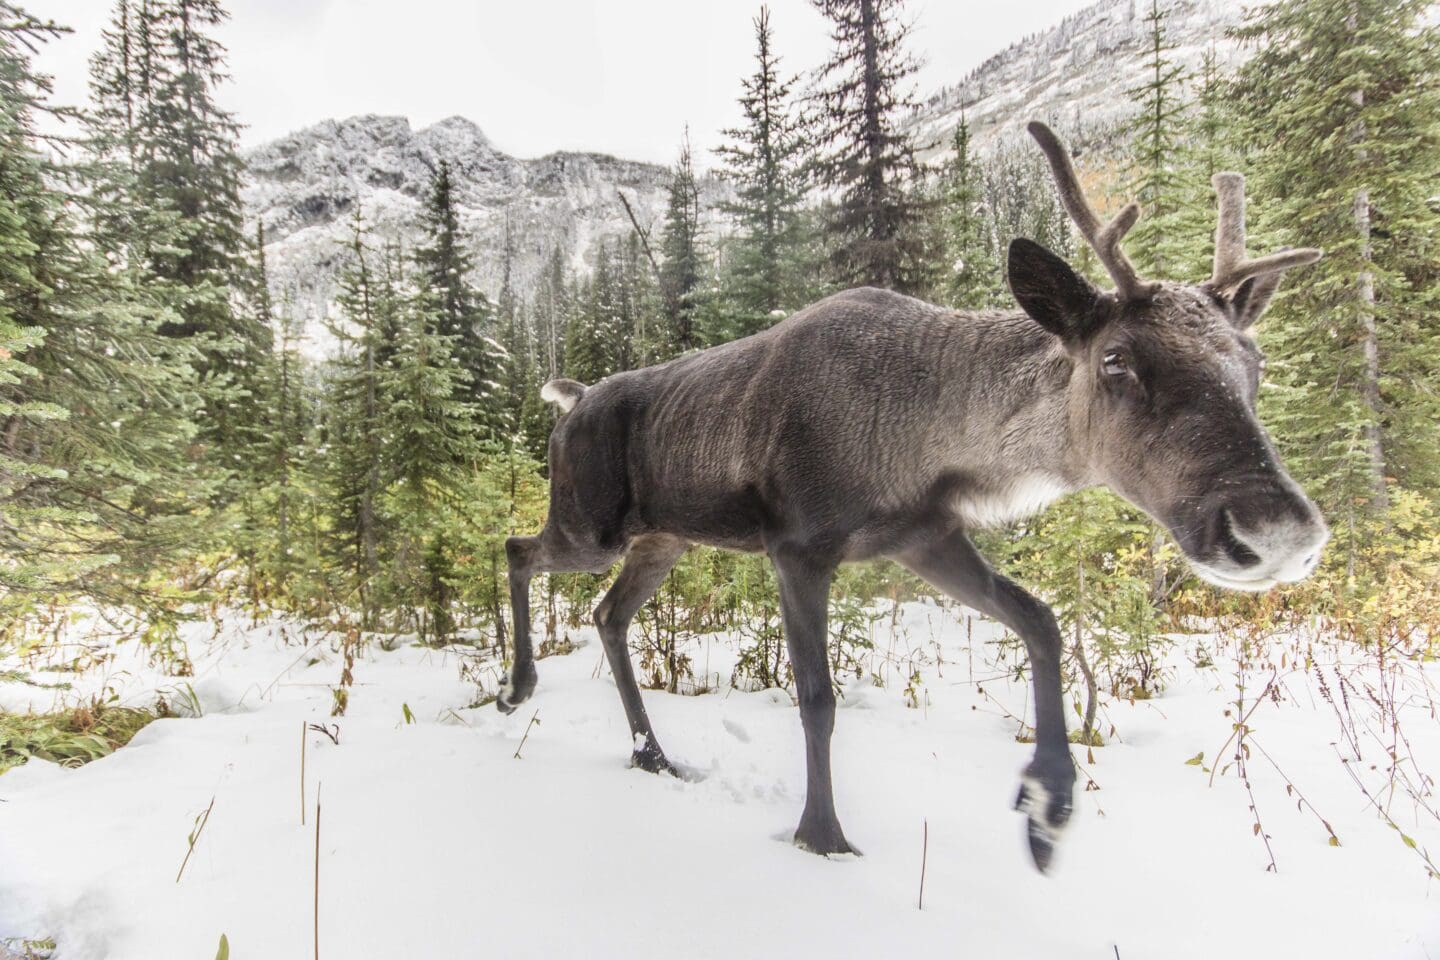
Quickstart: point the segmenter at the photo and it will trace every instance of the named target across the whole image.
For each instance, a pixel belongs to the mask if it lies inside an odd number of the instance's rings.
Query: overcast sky
[[[662,163],[672,162],[686,123],[690,125],[697,161],[709,167],[718,130],[737,121],[739,81],[752,67],[754,17],[758,0],[305,0],[228,0],[232,19],[222,30],[233,78],[219,98],[245,125],[244,144],[255,145],[327,118],[373,113],[407,115],[417,128],[457,113],[475,121],[497,147],[527,158],[560,149],[584,149]],[[1094,0],[910,0],[907,13],[915,23],[910,50],[925,61],[917,83],[921,97],[957,80],[1005,45],[1050,26]],[[112,0],[20,0],[27,10],[73,27],[76,33],[51,44],[37,64],[55,77],[57,103],[80,103],[87,98],[87,62],[110,15]],[[797,73],[822,63],[830,48],[826,23],[807,0],[771,0],[772,26],[784,68]]]

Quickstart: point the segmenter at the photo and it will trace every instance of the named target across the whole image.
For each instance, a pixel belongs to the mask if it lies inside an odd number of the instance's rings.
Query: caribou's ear
[[[1283,278],[1283,272],[1278,271],[1249,278],[1242,282],[1236,290],[1228,298],[1232,321],[1239,330],[1247,330],[1259,320],[1279,286]]]
[[[1252,276],[1240,284],[1232,294],[1224,297],[1230,306],[1230,319],[1239,330],[1249,330],[1260,320],[1260,316],[1270,304],[1270,299],[1280,287],[1280,282],[1284,277],[1284,270],[1271,273],[1262,273],[1258,276]]]
[[[1311,248],[1296,250],[1289,247],[1283,247],[1275,253],[1254,261],[1244,261],[1230,266],[1230,273],[1217,266],[1216,273],[1205,285],[1228,306],[1232,321],[1239,330],[1247,330],[1259,320],[1280,285],[1287,270],[1315,262],[1321,258],[1322,251]],[[1217,242],[1223,245],[1226,241],[1223,224],[1217,235]],[[1225,280],[1232,272],[1246,278],[1237,282]],[[1240,240],[1230,239],[1228,243],[1243,243],[1243,222],[1242,218]],[[1239,177],[1233,174],[1217,174],[1217,182],[1219,177]]]
[[[1101,294],[1093,285],[1073,271],[1065,261],[1037,243],[1024,238],[1015,238],[1009,245],[1007,269],[1010,288],[1021,308],[1045,329],[1067,341],[1077,342],[1085,339],[1097,325],[1097,303]]]

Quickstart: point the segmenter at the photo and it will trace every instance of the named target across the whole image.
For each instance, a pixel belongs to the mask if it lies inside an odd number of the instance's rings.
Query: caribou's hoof
[[[1042,874],[1047,873],[1052,862],[1055,848],[1072,814],[1073,770],[1067,769],[1069,776],[1047,777],[1038,774],[1033,765],[1023,778],[1014,809],[1026,813],[1028,820],[1028,839],[1031,855],[1036,867]]]
[[[632,753],[631,766],[653,774],[659,774],[663,773],[680,779],[681,775],[678,769],[672,764],[653,740],[647,738],[642,745],[637,746]]]
[[[497,709],[504,714],[513,714],[518,706],[530,698],[536,685],[536,675],[533,665],[525,670],[513,671],[503,679],[501,688],[496,700]]]
[[[846,839],[838,823],[833,821],[827,824],[810,824],[802,821],[794,836],[794,844],[802,850],[824,856],[844,854],[860,855],[860,851],[852,846]]]

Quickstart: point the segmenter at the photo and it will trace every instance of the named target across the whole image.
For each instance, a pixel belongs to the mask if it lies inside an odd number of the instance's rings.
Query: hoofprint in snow
[[[1176,681],[1155,701],[1108,701],[1101,715],[1109,746],[1075,750],[1083,786],[1052,876],[1037,875],[1025,850],[1023,817],[1010,810],[1031,747],[1015,739],[1028,700],[993,626],[955,608],[920,601],[876,623],[874,668],[889,684],[854,679],[845,686],[835,737],[835,784],[842,824],[865,856],[821,859],[788,843],[804,799],[803,743],[797,713],[787,693],[729,688],[695,697],[645,693],[660,741],[689,775],[684,781],[628,769],[628,728],[593,631],[575,630],[576,652],[541,660],[537,697],[512,717],[475,703],[478,677],[494,691],[499,667],[471,648],[366,647],[355,662],[347,714],[329,717],[340,666],[337,637],[281,620],[252,625],[236,614],[185,629],[194,677],[160,676],[134,642],[111,647],[76,625],[90,671],[34,675],[73,683],[65,694],[12,683],[0,686],[0,707],[22,709],[111,689],[126,703],[191,704],[199,718],[157,720],[117,753],[73,771],[35,760],[0,777],[0,937],[55,937],[62,960],[213,957],[222,932],[236,957],[308,957],[312,949],[317,805],[321,807],[318,929],[322,957],[821,957],[976,956],[1017,958],[1440,957],[1440,903],[1418,860],[1357,790],[1352,771],[1384,802],[1386,742],[1360,743],[1364,763],[1341,764],[1351,748],[1317,676],[1364,674],[1364,653],[1313,650],[1314,664],[1280,670],[1275,688],[1247,720],[1255,743],[1248,776],[1279,870],[1273,873],[1246,792],[1232,768],[1213,779],[1206,771],[1233,731],[1236,671],[1224,640],[1190,637],[1177,644]],[[1400,680],[1401,764],[1415,776],[1440,754],[1425,672],[1412,664]],[[1397,792],[1389,813],[1421,847],[1440,848],[1436,822]],[[718,635],[691,642],[696,667],[729,677],[734,641]],[[300,744],[308,723],[338,726],[338,741],[308,729],[302,825]],[[1286,788],[1287,778],[1334,828],[1340,847]],[[177,884],[192,829],[213,798],[213,809]],[[1272,676],[1268,666],[1247,676],[1252,701]],[[1206,645],[1216,666],[1193,666],[1196,642]],[[917,907],[923,853],[926,861],[923,910]]]

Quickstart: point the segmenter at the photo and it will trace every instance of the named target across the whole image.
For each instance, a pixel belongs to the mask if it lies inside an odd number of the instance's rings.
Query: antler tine
[[[1045,153],[1065,209],[1086,240],[1092,247],[1114,282],[1121,297],[1128,300],[1148,298],[1158,289],[1158,284],[1141,280],[1135,268],[1121,248],[1120,241],[1140,217],[1140,207],[1133,202],[1128,204],[1104,227],[1085,198],[1069,154],[1051,129],[1041,122],[1033,121],[1027,125],[1027,130]]]
[[[1252,260],[1245,257],[1246,234],[1244,178],[1240,173],[1222,172],[1212,176],[1212,184],[1218,196],[1218,215],[1216,233],[1214,263],[1210,285],[1218,289],[1232,289],[1251,277],[1279,272],[1317,261],[1322,255],[1320,250],[1312,248],[1286,250]]]

